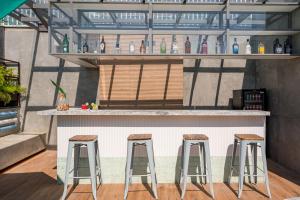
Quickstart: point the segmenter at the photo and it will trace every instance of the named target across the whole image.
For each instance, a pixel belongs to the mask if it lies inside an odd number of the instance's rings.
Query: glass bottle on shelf
[[[258,45],[258,54],[265,54],[265,48],[264,44],[260,41]]]
[[[176,37],[175,37],[172,43],[172,52],[170,53],[177,54],[178,52],[178,48],[177,44]]]
[[[289,40],[289,39],[288,37],[284,43],[284,53],[287,54],[292,54],[292,46]]]
[[[281,44],[280,43],[278,38],[276,38],[276,39],[273,43],[273,53],[275,54],[279,54],[283,53],[283,49]]]
[[[87,40],[85,40],[85,42],[83,46],[83,53],[88,53],[89,49],[89,47],[87,43]]]
[[[166,52],[166,43],[164,38],[162,38],[162,40],[160,44],[160,52],[161,54],[165,54]]]
[[[130,54],[134,54],[135,50],[135,46],[133,41],[132,40],[129,44],[129,52]]]
[[[203,41],[201,45],[201,54],[208,54],[208,47],[207,40],[205,39],[203,39]]]
[[[239,46],[237,42],[237,38],[234,38],[234,42],[232,46],[233,55],[234,54],[239,54]]]
[[[245,54],[251,54],[251,48],[250,41],[248,38],[247,41],[245,50]]]
[[[63,53],[69,53],[69,40],[67,34],[65,34],[63,40]]]
[[[140,52],[141,54],[145,54],[146,52],[146,47],[144,41],[145,40],[142,40],[140,48]]]
[[[106,44],[104,40],[104,36],[102,36],[102,39],[100,45],[100,53],[103,53],[104,54],[106,50]]]
[[[185,52],[186,54],[190,54],[191,52],[191,42],[189,41],[189,37],[187,36],[185,44]]]
[[[115,54],[121,54],[120,44],[118,43],[116,43],[115,50]]]
[[[215,47],[215,54],[221,54],[221,45],[219,41],[217,41]]]

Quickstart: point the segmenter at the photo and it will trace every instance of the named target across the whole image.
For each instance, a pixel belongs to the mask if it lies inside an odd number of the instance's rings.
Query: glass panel
[[[224,20],[220,19],[220,14],[216,12],[179,12],[175,13],[161,12],[154,12],[153,15],[153,28],[156,29],[194,29],[196,30],[200,28],[205,29],[221,29],[225,28],[225,16],[224,12],[222,15],[223,19]]]
[[[287,30],[288,28],[288,13],[254,13],[256,14],[250,13],[232,13],[230,16],[230,28],[234,29],[245,30]]]
[[[80,11],[78,12],[79,20],[78,18],[79,23],[79,27],[84,28],[115,28],[122,29],[120,28],[137,29],[143,29],[148,28],[147,23],[146,25],[147,17],[148,13],[138,12],[115,12],[109,11],[111,12],[95,11]]]
[[[286,4],[291,3],[297,3],[300,1],[298,0],[268,0],[265,2],[270,3],[288,3]],[[231,3],[262,3],[262,0],[230,0]]]

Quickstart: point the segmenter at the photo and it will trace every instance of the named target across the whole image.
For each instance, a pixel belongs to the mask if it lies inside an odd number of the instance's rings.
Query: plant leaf
[[[52,80],[50,78],[51,83],[57,88],[57,90],[61,93],[66,97],[66,92]]]

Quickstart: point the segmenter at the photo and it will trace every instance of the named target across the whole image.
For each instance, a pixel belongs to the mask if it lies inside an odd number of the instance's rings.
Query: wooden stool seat
[[[235,134],[235,137],[240,140],[252,140],[259,141],[264,140],[264,138],[258,135],[254,134]]]
[[[208,140],[208,137],[206,135],[202,134],[184,134],[183,137],[184,140]]]
[[[71,141],[80,141],[82,142],[93,141],[97,140],[97,135],[77,135],[72,137],[68,140]]]
[[[132,134],[130,135],[129,135],[127,139],[130,140],[151,140],[152,138],[152,134]]]

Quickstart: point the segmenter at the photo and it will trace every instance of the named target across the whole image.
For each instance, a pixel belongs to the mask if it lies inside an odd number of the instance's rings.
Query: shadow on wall
[[[84,70],[80,70],[76,94],[75,106],[78,107],[82,104],[86,102],[96,102],[97,98],[97,93],[99,82],[99,72],[97,69],[85,68]]]
[[[232,60],[228,59],[214,60],[203,60],[197,59],[195,60],[186,60],[184,64],[184,96],[183,94],[185,108],[202,109],[230,109],[232,106],[232,91],[239,89],[255,89],[255,61],[241,59],[237,60],[237,59]]]
[[[98,98],[102,107],[111,108],[142,108],[146,109],[155,108],[182,108],[182,61],[171,62],[171,61],[166,62],[162,61],[140,62],[129,61],[127,62],[120,61],[112,64],[102,65],[99,67],[100,73],[99,97]]]

